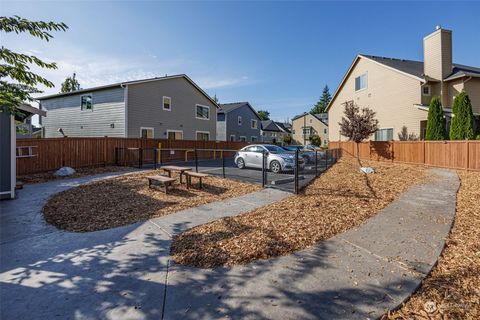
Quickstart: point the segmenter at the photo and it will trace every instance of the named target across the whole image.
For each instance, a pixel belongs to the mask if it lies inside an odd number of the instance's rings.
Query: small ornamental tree
[[[322,142],[321,138],[320,136],[316,134],[313,134],[309,136],[309,140],[311,144],[318,147],[321,146]]]
[[[32,71],[32,66],[48,69],[57,69],[56,63],[45,62],[35,56],[16,52],[1,46],[0,51],[0,111],[14,115],[22,113],[18,110],[18,106],[25,102],[34,100],[30,94],[42,92],[36,86],[41,85],[51,88],[55,85],[52,82]],[[15,15],[14,17],[0,17],[0,31],[7,33],[27,33],[34,37],[47,41],[54,37],[49,32],[56,31],[65,31],[68,27],[63,23],[36,21],[30,21]]]
[[[468,95],[463,91],[455,98],[453,106],[453,116],[450,125],[450,140],[470,140],[475,138],[474,125],[474,119],[472,107],[471,102]]]
[[[285,134],[283,137],[283,142],[288,145],[292,143],[292,136],[289,134]]]
[[[67,77],[63,83],[61,85],[61,93],[65,93],[72,92],[80,90],[80,85],[77,79],[76,80],[76,75],[74,72],[72,77]]]
[[[406,126],[402,126],[402,129],[400,133],[398,133],[398,137],[400,141],[416,141],[418,140],[418,136],[414,133],[408,133],[408,129]]]
[[[340,134],[355,142],[357,146],[357,157],[359,157],[359,143],[368,138],[378,130],[378,121],[375,117],[376,113],[372,110],[368,108],[364,108],[360,109],[353,101],[348,101],[344,103],[345,108],[344,115],[339,123],[340,127]]]
[[[444,117],[442,105],[439,97],[437,96],[432,98],[429,107],[427,125],[425,140],[446,140],[446,122]]]

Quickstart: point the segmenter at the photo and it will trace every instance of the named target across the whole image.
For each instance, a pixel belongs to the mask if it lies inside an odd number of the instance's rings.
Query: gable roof
[[[229,103],[219,104],[219,112],[221,112],[228,113],[241,107],[247,106],[247,107],[251,109],[251,111],[255,114],[259,121],[260,120],[261,122],[261,119],[257,112],[256,111],[249,103],[250,102],[232,102],[234,103]]]
[[[311,115],[316,119],[323,123],[324,125],[328,126],[328,123],[324,122],[320,115],[322,114],[314,114],[306,112],[302,113],[304,114],[297,115],[292,118],[292,122],[293,121],[297,119],[301,118],[307,115]]]
[[[263,131],[267,131],[282,132],[282,129],[272,120],[263,120],[265,121],[261,121],[262,129]]]
[[[399,72],[407,76],[412,77],[422,82],[423,82],[432,80],[424,75],[424,62],[420,61],[401,59],[391,58],[371,55],[359,54],[355,58],[339,85],[326,109],[328,111],[343,85],[351,72],[357,61],[361,58],[367,59],[392,70]],[[448,81],[466,76],[471,76],[480,77],[480,68],[452,63],[453,69],[451,75],[444,79],[444,81]]]
[[[279,122],[275,122],[276,125],[283,131],[287,133],[291,132],[290,131],[290,129],[291,125],[288,123]]]
[[[35,98],[39,100],[43,100],[60,97],[72,95],[82,93],[92,92],[110,88],[121,87],[128,85],[138,84],[147,82],[168,80],[172,79],[183,78],[193,86],[203,95],[218,108],[219,107],[217,103],[202,89],[191,79],[185,74],[174,75],[161,77],[157,77],[137,80],[121,82],[112,84],[83,89],[76,91],[49,95]]]

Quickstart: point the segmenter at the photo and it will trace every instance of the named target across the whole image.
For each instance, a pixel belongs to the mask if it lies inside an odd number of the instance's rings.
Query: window
[[[324,134],[327,134],[327,130],[328,129],[324,128]]]
[[[167,138],[170,140],[183,140],[183,131],[177,130],[167,130]]]
[[[146,127],[141,127],[140,130],[140,134],[141,138],[145,139],[150,138],[148,139],[154,138],[154,128]]]
[[[312,120],[314,119],[309,119],[309,122],[312,123]]]
[[[81,110],[93,110],[93,103],[92,94],[88,94],[86,95],[82,95],[81,98]]]
[[[276,137],[276,133],[275,132],[271,132],[270,135],[272,137]]]
[[[428,85],[426,85],[422,87],[422,95],[425,96],[430,96],[431,94],[431,87]]]
[[[303,133],[303,135],[308,136],[311,134],[311,127],[302,127]]]
[[[367,88],[367,74],[365,73],[355,78],[355,91],[359,91]]]
[[[242,117],[240,116],[238,116],[238,125],[241,126],[242,124]]]
[[[252,119],[251,122],[251,128],[253,129],[257,129],[258,126],[257,121],[257,120]]]
[[[234,135],[230,135],[230,141],[233,142],[235,141],[236,136]]]
[[[388,141],[393,140],[393,129],[391,128],[387,129],[380,129],[375,132],[375,141]]]
[[[255,142],[258,141],[258,140],[256,136],[251,136],[251,142]]]
[[[171,109],[171,98],[166,96],[163,96],[163,110],[165,110],[170,111]]]
[[[196,118],[199,119],[208,120],[210,119],[210,115],[209,113],[210,109],[208,106],[196,105]]]
[[[245,142],[247,141],[246,136],[240,136],[239,138],[240,140],[238,141]]]
[[[205,131],[196,131],[196,140],[203,141],[208,141],[209,139],[210,133]]]
[[[224,122],[226,117],[225,118],[225,114],[223,113],[218,113],[217,116],[217,121],[220,122]]]
[[[293,134],[295,134],[295,130],[293,128],[292,133]]]

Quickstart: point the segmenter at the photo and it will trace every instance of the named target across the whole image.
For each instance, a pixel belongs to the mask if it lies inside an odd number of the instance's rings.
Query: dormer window
[[[422,95],[425,96],[430,96],[431,94],[431,87],[428,85],[426,85],[422,87]]]
[[[355,78],[355,91],[358,91],[363,90],[367,88],[367,84],[368,80],[367,77],[367,73],[365,73]]]

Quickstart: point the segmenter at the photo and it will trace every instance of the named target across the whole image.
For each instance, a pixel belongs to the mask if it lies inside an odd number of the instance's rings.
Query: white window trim
[[[206,140],[207,141],[210,141],[210,137],[211,135],[209,131],[195,131],[195,140],[200,141],[205,141],[205,140],[199,140],[197,138],[197,134],[199,133],[203,133],[201,134],[207,133],[208,135],[208,140]]]
[[[381,127],[383,128],[378,128],[377,131],[383,130],[387,130],[391,129],[392,131],[392,140],[394,140],[393,136],[394,132],[394,128],[392,127]],[[376,132],[373,133],[373,138],[375,139],[375,136]],[[378,140],[379,141],[384,141],[386,140]],[[390,141],[391,140],[387,140],[386,141]],[[378,141],[376,140],[374,140],[374,141]]]
[[[167,129],[166,131],[167,135],[166,139],[168,139],[169,132],[173,132],[177,133],[178,132],[182,133],[182,139],[180,140],[184,140],[184,134],[183,130],[173,130]]]
[[[228,141],[235,141],[236,139],[236,135],[230,135],[230,140]],[[233,136],[233,140],[231,139]]]
[[[242,141],[242,138],[245,138],[245,142],[249,142],[248,141],[246,136],[239,136],[239,141]]]
[[[195,118],[201,120],[210,120],[210,106],[200,105],[202,104],[196,104],[195,107]],[[196,111],[198,106],[208,108],[208,118],[198,117],[197,115],[197,111]]]
[[[142,138],[142,131],[145,130],[152,130],[152,140],[155,136],[154,132],[155,132],[153,127],[140,127],[140,138]]]
[[[238,126],[241,126],[243,123],[242,116],[238,116],[237,118],[237,122]]]
[[[162,110],[169,111],[171,111],[172,107],[172,98],[168,96],[162,96]],[[167,98],[170,99],[170,108],[168,109],[164,107],[165,105],[164,101],[166,97]]]
[[[355,87],[355,93],[360,92],[368,89],[368,72],[364,72],[366,73],[363,73],[354,78],[354,87],[356,83],[356,78],[360,77],[364,75],[365,75],[367,80],[366,79],[366,84],[365,88],[362,88],[358,90],[357,91]]]
[[[258,137],[256,136],[251,136],[251,142],[258,142]],[[255,141],[253,141],[253,138],[255,138]]]
[[[251,119],[251,129],[258,129],[258,124],[257,120],[253,119]],[[255,123],[255,126],[252,125]]]
[[[426,85],[422,86],[422,96],[431,96],[431,86],[429,85]],[[425,94],[424,92],[424,88],[428,88],[428,94]]]
[[[89,111],[93,112],[94,108],[93,98],[93,93],[85,93],[80,95],[80,105],[81,111]],[[85,110],[82,106],[82,98],[83,96],[87,96],[89,95],[91,96],[91,100],[92,108],[90,110],[85,108]]]

